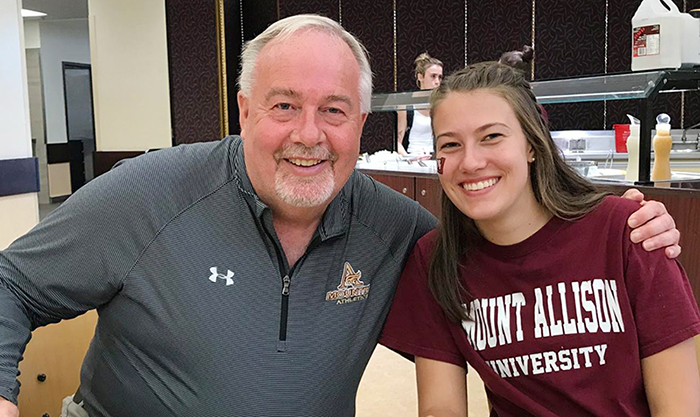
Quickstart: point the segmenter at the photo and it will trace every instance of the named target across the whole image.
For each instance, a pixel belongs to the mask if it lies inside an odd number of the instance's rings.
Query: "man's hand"
[[[654,201],[644,201],[644,196],[639,190],[633,189],[628,189],[621,197],[637,201],[639,201],[642,207],[631,215],[628,220],[628,224],[633,230],[630,237],[633,243],[637,243],[641,242],[644,249],[648,251],[652,251],[661,248],[665,248],[665,253],[668,258],[672,259],[681,254],[681,248],[679,244],[680,237],[680,233],[675,227],[675,222],[662,203]]]
[[[17,406],[11,402],[1,397],[0,398],[0,417],[19,417],[19,410]]]

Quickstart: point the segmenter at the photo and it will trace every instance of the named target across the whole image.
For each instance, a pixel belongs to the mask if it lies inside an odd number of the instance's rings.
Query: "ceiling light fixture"
[[[21,14],[23,18],[32,17],[43,17],[47,15],[47,14],[42,12],[25,9],[21,9]]]

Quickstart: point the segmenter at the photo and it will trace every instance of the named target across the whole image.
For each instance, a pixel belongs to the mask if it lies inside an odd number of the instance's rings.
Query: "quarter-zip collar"
[[[331,202],[325,211],[321,222],[318,227],[317,233],[323,241],[333,237],[345,234],[349,228],[349,222],[351,214],[351,203],[348,197],[351,195],[352,177],[357,174],[354,170],[352,175],[340,191]],[[242,192],[247,203],[257,218],[262,222],[262,217],[266,210],[270,210],[268,206],[263,202],[258,197],[247,174],[245,159],[243,148],[243,140],[238,136],[230,136],[229,138],[232,142],[231,148],[232,156],[234,178],[239,190]]]

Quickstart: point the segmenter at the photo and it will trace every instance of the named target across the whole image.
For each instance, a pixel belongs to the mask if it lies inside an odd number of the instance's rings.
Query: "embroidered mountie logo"
[[[335,290],[327,292],[326,297],[326,301],[336,301],[337,304],[343,304],[352,302],[365,300],[368,296],[370,284],[365,284],[361,279],[362,274],[361,270],[355,271],[349,263],[350,262],[345,262],[340,283]]]
[[[233,276],[236,274],[228,269],[226,275],[218,273],[218,267],[211,267],[210,269],[211,275],[209,276],[209,280],[214,283],[221,279],[226,281],[226,287],[234,284]]]

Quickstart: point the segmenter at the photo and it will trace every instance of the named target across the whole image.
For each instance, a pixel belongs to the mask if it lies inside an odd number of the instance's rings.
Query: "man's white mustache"
[[[326,160],[333,162],[338,159],[338,155],[326,148],[321,146],[307,147],[300,144],[293,144],[291,145],[287,145],[275,152],[274,157],[277,162],[283,159],[299,158],[302,159],[311,159]]]

